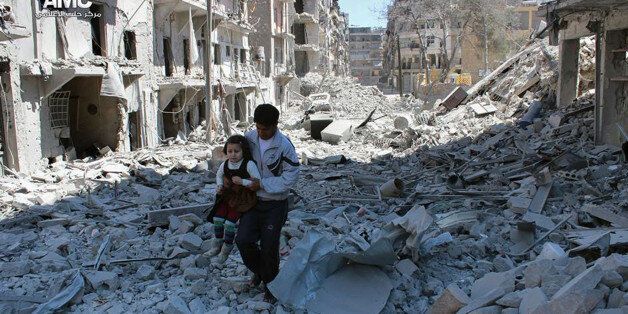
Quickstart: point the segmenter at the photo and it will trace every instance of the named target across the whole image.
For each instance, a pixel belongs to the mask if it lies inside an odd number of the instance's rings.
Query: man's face
[[[277,125],[273,125],[269,126],[260,124],[261,123],[256,123],[257,132],[259,137],[264,140],[268,140],[272,138],[274,136],[277,129]]]

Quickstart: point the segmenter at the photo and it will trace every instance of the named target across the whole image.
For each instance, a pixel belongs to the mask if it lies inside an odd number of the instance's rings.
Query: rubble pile
[[[281,236],[281,272],[269,287],[279,300],[279,304],[264,303],[262,289],[248,287],[249,274],[236,251],[220,266],[203,256],[213,236],[212,224],[203,219],[214,198],[216,187],[212,170],[223,160],[218,146],[202,145],[203,129],[196,130],[188,139],[198,137],[199,143],[180,139],[168,146],[125,154],[108,153],[101,158],[55,163],[36,174],[0,178],[0,309],[6,311],[129,312],[201,313],[214,312],[351,311],[355,312],[508,313],[588,312],[599,309],[625,311],[628,306],[628,261],[625,255],[628,221],[624,213],[628,205],[627,168],[617,147],[593,145],[594,91],[586,91],[568,107],[555,108],[556,51],[538,41],[507,62],[495,76],[468,91],[469,97],[451,109],[424,110],[421,102],[385,98],[377,91],[359,86],[352,79],[309,76],[312,92],[330,93],[334,119],[346,121],[353,136],[333,144],[312,139],[311,132],[300,127],[304,108],[291,107],[283,113],[281,129],[288,134],[301,157],[301,177],[290,198],[291,210]]]

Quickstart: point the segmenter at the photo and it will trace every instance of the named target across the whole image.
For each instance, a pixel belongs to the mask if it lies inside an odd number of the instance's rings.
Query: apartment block
[[[349,35],[348,40],[350,52],[350,61],[351,75],[357,78],[362,85],[377,86],[379,83],[383,68],[383,37],[385,33],[385,29],[381,28],[359,27],[349,28]]]
[[[90,7],[72,9],[72,17],[67,8],[44,7],[45,1],[4,0],[2,5],[14,15],[9,21],[4,20],[0,46],[0,77],[2,84],[0,103],[2,114],[2,148],[3,162],[7,167],[24,172],[28,172],[61,156],[71,159],[94,155],[107,147],[113,150],[124,151],[139,147],[155,145],[158,141],[155,109],[149,104],[155,94],[151,84],[153,80],[152,61],[153,57],[152,8],[149,2],[112,0],[93,2]]]

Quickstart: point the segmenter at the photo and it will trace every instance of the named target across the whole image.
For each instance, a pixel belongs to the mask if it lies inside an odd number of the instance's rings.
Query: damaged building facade
[[[581,38],[595,36],[595,116],[594,120],[595,130],[594,137],[596,144],[609,144],[623,147],[624,152],[628,151],[628,19],[628,5],[627,1],[615,0],[594,1],[588,0],[563,0],[546,3],[538,12],[545,14],[545,18],[550,27],[550,43],[558,45],[560,54],[559,77],[556,102],[558,107],[566,107],[579,97],[579,60],[578,56],[581,48]]]
[[[120,2],[115,0],[94,2],[89,8],[77,8],[72,16],[65,15],[66,9],[44,8],[43,1],[3,1],[13,13],[13,18],[2,25],[4,35],[0,44],[0,56],[2,64],[2,112],[4,165],[23,173],[60,158],[72,159],[99,154],[108,150],[128,151],[133,148],[155,145],[158,140],[154,113],[150,107],[152,73],[151,69],[153,48],[151,28],[152,8],[144,3],[132,1]]]
[[[155,1],[154,6],[154,24],[155,34],[154,67],[158,89],[158,115],[162,131],[160,135],[162,139],[177,137],[178,133],[187,134],[206,120],[207,110],[205,99],[204,60],[208,60],[207,53],[207,45],[204,39],[207,11],[204,1]],[[248,121],[254,105],[259,81],[259,74],[250,62],[251,56],[248,35],[255,30],[248,21],[248,1],[216,1],[213,6],[212,23],[212,82],[214,94],[212,105],[213,121]],[[217,118],[224,115],[228,117]]]
[[[328,73],[339,75],[346,75],[349,70],[348,54],[349,54],[346,38],[347,34],[347,16],[341,12],[337,0],[297,0],[294,3],[295,17],[292,27],[295,43],[294,53],[295,59],[295,70],[298,77],[302,77],[309,72]]]
[[[350,53],[350,57],[351,75],[358,78],[359,82],[364,85],[375,86],[379,84],[383,66],[383,54],[382,39],[385,33],[385,29],[380,28],[360,27],[349,28],[349,38],[348,38]]]
[[[203,1],[94,1],[89,8],[68,9],[43,7],[43,2],[15,1],[3,4],[14,12],[14,21],[2,23],[3,34],[0,49],[3,88],[1,148],[4,166],[22,172],[28,172],[50,162],[103,155],[110,151],[124,152],[143,147],[153,147],[168,139],[188,134],[205,120],[209,109],[205,102],[204,61],[209,59],[204,37],[207,9]],[[260,74],[252,64],[248,35],[255,30],[248,21],[248,1],[222,1],[214,2],[212,40],[212,82],[214,95],[212,105],[213,125],[249,120],[255,104],[271,96],[268,86],[260,86]]]

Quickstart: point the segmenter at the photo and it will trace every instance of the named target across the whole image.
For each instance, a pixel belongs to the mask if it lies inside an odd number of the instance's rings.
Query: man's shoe
[[[214,238],[211,243],[210,249],[206,252],[203,255],[207,257],[213,257],[219,254],[221,251],[224,241],[223,239]]]
[[[264,289],[264,300],[265,302],[273,304],[276,303],[277,299],[276,298],[270,291],[266,286]]]
[[[226,244],[226,243],[222,245],[222,248],[216,259],[216,263],[221,264],[223,264],[228,258],[232,250],[234,245],[232,244]]]

